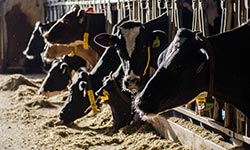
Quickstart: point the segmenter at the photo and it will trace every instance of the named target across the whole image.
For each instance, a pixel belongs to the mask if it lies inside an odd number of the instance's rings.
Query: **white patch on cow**
[[[159,68],[161,68],[161,66],[165,68],[166,70],[167,68],[172,61],[172,60],[177,53],[178,53],[179,49],[176,49],[178,50],[173,51],[168,55],[166,57],[165,62],[164,60]]]
[[[87,83],[83,81],[80,81],[79,86],[79,91],[83,91],[84,89],[83,88],[83,84]]]
[[[201,48],[200,51],[204,54],[206,55],[206,59],[209,60],[209,57],[205,49]]]
[[[80,77],[80,73],[76,71],[74,75],[72,77],[72,85],[76,83]]]
[[[32,55],[26,55],[28,54],[25,55],[27,59],[32,60],[36,57]]]
[[[122,33],[124,38],[126,42],[126,46],[128,53],[128,54],[130,58],[134,50],[136,43],[136,39],[140,32],[140,27],[136,27],[128,29],[127,29],[120,27],[121,33]]]
[[[167,49],[167,53],[165,59],[164,61],[163,59],[161,66],[165,68],[167,68],[176,54],[178,53],[180,45],[181,45],[188,39],[186,38],[180,38],[177,36],[175,36],[175,37]],[[161,68],[160,66],[159,68]]]
[[[138,88],[139,88],[135,81],[133,80],[138,80],[139,81],[140,80],[140,76],[134,74],[133,70],[129,73],[131,74],[125,75],[123,82],[124,89],[127,89],[132,92],[137,92]],[[127,81],[129,83],[127,87],[125,85],[125,81]]]

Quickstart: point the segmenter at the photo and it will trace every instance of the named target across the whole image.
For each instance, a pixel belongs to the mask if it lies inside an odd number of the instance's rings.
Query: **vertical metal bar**
[[[193,14],[192,27],[192,31],[197,31],[197,27],[198,29],[197,25],[198,19],[197,21],[198,17],[198,0],[193,0],[192,3]]]
[[[136,4],[137,6],[138,2],[139,1],[132,0],[132,19],[134,20],[138,20],[138,16]]]
[[[148,22],[151,18],[150,13],[151,15],[151,11],[149,3],[150,3],[150,0],[146,0],[146,4],[145,8],[146,14],[146,22]]]
[[[151,14],[151,19],[153,19],[157,17],[157,0],[151,0],[151,11],[152,9]]]
[[[250,4],[249,0],[245,0],[245,4],[244,2],[245,6],[244,4],[246,11],[246,21],[248,21],[249,17],[249,2]]]
[[[225,4],[226,6],[225,1],[226,0],[221,0],[221,7],[222,11],[221,18],[221,24],[220,33],[225,32],[226,28],[226,17],[227,19],[226,14],[226,9]]]
[[[122,13],[121,9],[121,5],[120,0],[117,0],[117,4],[118,18],[118,22],[122,21],[121,20],[121,15],[122,17],[121,13]]]
[[[175,25],[177,28],[178,30],[180,27],[180,22],[179,18],[180,20],[179,15],[178,4],[178,0],[174,0],[174,9],[173,7],[174,11],[173,9],[174,13],[174,19]]]
[[[131,7],[130,0],[127,0],[127,6],[125,10],[125,17],[126,15],[127,10],[128,11],[129,19],[132,20],[133,20],[133,15]]]
[[[144,22],[144,15],[143,11],[144,13],[143,0],[140,0],[139,8],[140,7],[138,10],[140,10],[140,21],[143,22]]]
[[[137,20],[142,22],[142,20],[143,20],[141,15],[142,9],[141,10],[142,0],[138,0],[137,5],[137,11],[138,19]]]

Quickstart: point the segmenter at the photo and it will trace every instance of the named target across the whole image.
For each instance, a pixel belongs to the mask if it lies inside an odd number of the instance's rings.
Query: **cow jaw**
[[[44,54],[47,61],[50,61],[56,58],[57,57],[64,57],[62,56],[67,55],[69,54],[73,51],[74,51],[74,55],[78,49],[78,46],[81,46],[83,42],[79,40],[69,44],[53,44],[49,43],[46,49],[45,54]]]

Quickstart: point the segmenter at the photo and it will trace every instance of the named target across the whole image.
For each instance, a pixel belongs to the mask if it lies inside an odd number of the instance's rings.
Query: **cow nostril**
[[[127,81],[124,81],[125,86],[128,86],[129,84],[130,83],[126,80]]]
[[[44,53],[44,57],[48,59],[50,58],[50,56],[47,52],[45,55]]]

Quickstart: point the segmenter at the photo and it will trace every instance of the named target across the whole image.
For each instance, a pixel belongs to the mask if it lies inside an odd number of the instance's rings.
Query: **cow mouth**
[[[63,91],[52,91],[54,92],[46,91],[47,92],[44,91],[37,94],[39,94],[45,96],[49,98],[49,97],[53,97],[53,96],[61,94]]]
[[[138,113],[140,118],[144,121],[150,120],[157,116],[159,114],[153,113],[147,113],[142,110],[138,107],[139,106],[135,104],[134,106],[135,108],[136,113]]]
[[[144,121],[147,121],[152,120],[159,115],[155,113],[139,113],[140,118]]]

